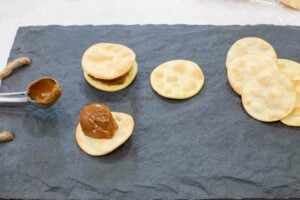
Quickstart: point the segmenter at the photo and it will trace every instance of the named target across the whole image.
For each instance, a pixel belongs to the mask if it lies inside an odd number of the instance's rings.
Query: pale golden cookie
[[[127,141],[132,134],[134,127],[134,121],[132,117],[128,114],[116,112],[112,112],[112,114],[118,126],[118,128],[114,135],[111,139],[97,139],[90,137],[86,136],[83,132],[81,128],[80,123],[78,123],[76,130],[76,139],[77,143],[82,150],[86,153],[92,156],[101,156],[106,155],[111,152],[115,150]]]
[[[300,10],[300,0],[281,0],[282,3],[292,8]]]
[[[226,63],[226,67],[228,67],[233,60],[239,57],[246,55],[261,55],[268,56],[272,58],[277,59],[277,56],[275,51],[272,45],[260,38],[254,37],[248,37],[237,40],[232,46],[231,46],[227,53]]]
[[[151,85],[154,91],[155,91],[162,96],[169,98],[176,99],[184,99],[189,98],[195,95],[200,91],[203,86],[204,82],[204,75],[200,67],[195,63],[191,61],[185,60],[173,60],[164,63],[155,68],[152,72],[150,78]]]
[[[242,89],[245,83],[252,77],[257,76],[263,73],[270,72],[278,69],[276,62],[274,59],[267,56],[253,55],[247,55],[238,58],[231,62],[227,69],[227,74],[229,82],[233,89],[236,93],[241,94]]]
[[[89,74],[98,79],[106,80],[110,80],[115,79],[129,72],[135,61],[135,54],[132,50],[125,46],[119,44],[103,43],[99,43],[94,45],[87,49],[83,55],[82,59],[82,63],[83,71]]]
[[[244,86],[242,92],[242,103],[247,113],[254,118],[261,121],[268,122],[277,121],[283,119],[291,113],[295,107],[296,103],[296,91],[292,82],[284,75],[276,71],[270,73],[266,73],[248,80]]]
[[[84,72],[84,76],[86,80],[89,84],[97,89],[104,91],[111,92],[118,91],[123,89],[130,85],[132,83],[136,76],[138,71],[138,64],[135,62],[133,66],[128,73],[114,80],[105,81],[103,80],[96,79]]]
[[[281,120],[281,122],[289,126],[294,126],[299,127],[300,125],[300,80],[295,80],[293,81],[296,91],[297,94],[296,105],[294,109],[291,114],[286,117],[285,118]]]
[[[281,72],[285,75],[291,80],[300,80],[300,64],[294,61],[286,59],[278,59],[277,62],[278,67],[280,71]]]

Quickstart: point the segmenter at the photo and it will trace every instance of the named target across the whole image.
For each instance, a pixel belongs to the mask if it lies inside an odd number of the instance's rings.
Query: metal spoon
[[[61,88],[59,86],[58,82],[54,79],[50,77],[44,77],[42,78],[34,81],[29,84],[27,88],[27,91],[17,92],[0,93],[0,106],[17,106],[25,104],[32,104],[40,106],[45,108],[50,106],[56,103],[56,102],[62,94]],[[48,87],[52,85],[52,89],[47,88],[47,93],[44,87]],[[41,90],[40,89],[41,94],[37,94],[39,87]],[[42,97],[42,99],[40,98],[36,98],[38,97]]]

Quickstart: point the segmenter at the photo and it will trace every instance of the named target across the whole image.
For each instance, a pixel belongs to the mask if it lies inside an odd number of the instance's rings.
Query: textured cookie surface
[[[134,127],[134,121],[132,117],[126,113],[112,112],[112,114],[118,126],[118,128],[114,135],[111,139],[97,139],[89,137],[84,134],[80,125],[80,123],[78,123],[76,130],[76,139],[77,143],[82,150],[86,153],[92,156],[102,156],[107,154],[115,150],[128,140],[128,139],[132,134]]]
[[[296,91],[292,82],[284,75],[278,72],[274,71],[274,72],[260,75],[249,80],[247,82],[244,86],[242,92],[242,103],[247,113],[254,118],[258,120],[268,122],[277,121],[282,119],[289,115],[293,110],[296,104]]]
[[[115,79],[125,74],[130,70],[133,65],[135,61],[135,54],[132,50],[125,46],[119,44],[103,43],[99,43],[94,45],[87,49],[83,55],[82,59],[82,63],[83,71],[89,74],[98,79],[109,80]]]
[[[199,92],[203,86],[204,82],[204,75],[200,67],[195,63],[191,61],[185,60],[173,60],[164,63],[155,68],[152,72],[150,78],[152,88],[160,95],[168,98],[177,99],[185,99],[193,96]]]
[[[123,89],[130,85],[132,83],[136,76],[138,71],[138,64],[135,62],[133,66],[128,73],[116,79],[112,80],[108,80],[108,81],[96,79],[92,77],[85,72],[84,71],[84,76],[86,80],[89,84],[97,89],[104,91],[111,92],[118,91]]]
[[[297,81],[293,81],[296,90],[297,96],[296,105],[294,109],[291,114],[286,117],[280,121],[283,123],[290,126],[294,126],[299,127],[300,125],[300,80],[295,80]]]
[[[247,55],[238,58],[231,62],[227,69],[227,74],[229,82],[231,86],[236,93],[241,94],[242,89],[246,82],[252,77],[257,76],[263,73],[271,72],[278,69],[277,65],[275,60],[267,56],[251,55]]]
[[[295,9],[299,9],[300,11],[300,1],[298,0],[281,0],[282,3],[286,5]]]
[[[286,59],[278,59],[277,62],[278,67],[280,71],[281,72],[285,75],[291,80],[300,80],[300,64],[294,61]]]
[[[275,51],[271,44],[260,38],[254,37],[247,37],[239,40],[234,43],[227,52],[226,64],[227,68],[233,60],[239,57],[246,55],[263,55],[268,56],[272,58],[277,59],[277,56]]]

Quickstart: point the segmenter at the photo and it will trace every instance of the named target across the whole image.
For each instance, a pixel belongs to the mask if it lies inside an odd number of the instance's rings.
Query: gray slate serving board
[[[114,25],[110,26],[69,26],[23,27],[19,29],[8,60],[27,55],[33,59],[32,65],[17,71],[14,75],[4,80],[0,92],[23,90],[31,80],[44,76],[52,76],[60,82],[64,92],[63,96],[54,107],[44,110],[30,106],[7,108],[0,108],[0,130],[12,130],[17,136],[13,142],[0,145],[0,198],[60,198],[148,199],[161,198],[165,199],[184,198],[251,198],[300,197],[300,129],[288,127],[278,123],[262,123],[251,118],[244,112],[239,98],[228,85],[224,63],[227,50],[235,40],[247,36],[259,36],[273,44],[280,57],[289,58],[300,62],[300,28],[289,26],[284,27],[264,25],[252,26],[215,26],[162,25],[128,26]],[[94,102],[104,102],[114,110],[131,114],[135,120],[134,134],[128,142],[115,152],[105,157],[91,157],[82,152],[76,145],[74,134],[79,112],[84,106]],[[115,93],[105,93],[90,87],[83,78],[81,66],[81,56],[88,47],[97,42],[109,42],[125,44],[136,52],[139,66],[138,76],[132,85],[126,89]],[[180,101],[164,99],[152,91],[149,81],[150,72],[159,64],[168,60],[177,58],[188,59],[200,64],[206,76],[205,86],[199,94],[192,99]]]

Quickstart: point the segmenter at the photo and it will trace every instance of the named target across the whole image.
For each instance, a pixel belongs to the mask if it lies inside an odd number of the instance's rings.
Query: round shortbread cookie
[[[227,69],[227,74],[229,82],[231,86],[236,93],[241,94],[242,89],[245,84],[249,78],[260,75],[260,74],[273,71],[278,69],[276,62],[274,59],[267,56],[251,55],[247,55],[238,58],[231,62]]]
[[[277,62],[278,67],[280,72],[281,72],[285,75],[291,80],[300,80],[300,64],[294,61],[286,59],[278,59]]]
[[[282,3],[292,8],[300,10],[300,0],[281,0]]]
[[[135,61],[135,53],[129,48],[125,46],[119,44],[103,43],[99,43],[94,45],[87,49],[83,55],[82,60],[82,66],[84,71],[89,74],[98,79],[106,80],[110,80],[115,79],[125,74],[130,70],[133,65]]]
[[[231,46],[227,53],[226,63],[226,67],[228,67],[233,60],[239,57],[246,55],[263,55],[268,56],[272,58],[277,59],[277,56],[275,51],[271,44],[260,38],[254,37],[248,37],[237,40],[232,46]]]
[[[294,109],[291,114],[286,117],[280,121],[283,123],[289,126],[294,126],[299,127],[300,125],[300,80],[294,80],[293,82],[296,90],[297,96],[296,101],[296,105]]]
[[[121,90],[125,88],[131,84],[135,78],[137,74],[138,70],[138,64],[135,62],[133,66],[128,73],[114,80],[108,80],[110,81],[96,79],[92,77],[85,72],[84,71],[84,76],[86,80],[89,84],[97,89],[104,91],[111,92],[113,92]]]
[[[152,72],[150,78],[151,85],[154,91],[155,91],[162,96],[173,99],[184,99],[189,98],[195,95],[200,91],[203,86],[205,77],[200,67],[195,63],[191,61],[185,60],[173,60],[164,63],[155,68]]]
[[[266,73],[248,80],[244,86],[242,92],[242,103],[244,108],[249,115],[258,120],[266,122],[271,122],[280,120],[288,116],[292,112],[295,107],[296,103],[296,91],[292,82],[285,76],[276,71],[270,73]]]
[[[80,123],[78,123],[76,130],[76,139],[77,143],[82,150],[89,155],[94,156],[101,156],[106,155],[111,152],[115,150],[127,141],[132,134],[134,127],[134,120],[129,114],[116,112],[112,112],[112,114],[118,126],[118,128],[115,133],[113,137],[109,139],[94,139],[96,138],[89,137],[84,134],[80,125]]]

